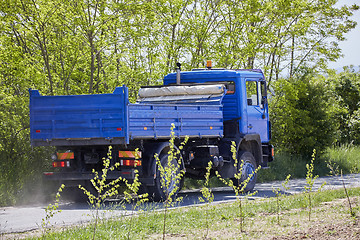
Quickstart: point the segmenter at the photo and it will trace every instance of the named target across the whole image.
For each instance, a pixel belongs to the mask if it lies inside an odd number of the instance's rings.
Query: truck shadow
[[[174,202],[171,207],[179,208],[180,207],[195,206],[199,206],[205,204],[198,199],[203,197],[199,189],[196,190],[185,190],[180,192],[177,197],[181,199],[181,200]],[[123,198],[119,197],[119,198],[107,200],[101,205],[101,210],[131,211],[136,204],[136,199],[131,203],[127,203]],[[229,187],[225,187],[211,189],[214,195],[213,205],[214,204],[236,201],[237,197],[234,192]],[[246,194],[242,194],[240,197],[244,199],[246,198],[252,200],[263,198],[267,198],[276,197],[275,193],[270,188],[265,189],[255,189],[256,194],[249,196]],[[65,210],[90,210],[95,208],[88,203],[62,202],[60,205],[60,209]],[[135,211],[141,210],[144,211],[148,211],[159,210],[164,208],[165,204],[164,202],[153,202],[149,201],[141,204],[141,205],[136,207]],[[292,193],[280,191],[281,194],[285,195],[289,195]]]

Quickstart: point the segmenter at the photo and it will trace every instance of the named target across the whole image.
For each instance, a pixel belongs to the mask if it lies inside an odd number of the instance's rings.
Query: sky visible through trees
[[[358,24],[355,28],[348,33],[344,34],[347,40],[344,41],[339,43],[339,46],[342,50],[343,55],[344,53],[344,57],[342,57],[335,62],[333,62],[329,63],[329,67],[335,69],[342,70],[342,67],[351,65],[358,66],[360,65],[360,61],[358,55],[360,51],[360,46],[358,42],[360,38],[360,25]],[[357,0],[340,0],[337,4],[337,6],[348,5],[356,4],[359,5],[359,1]],[[352,17],[350,18],[352,19],[359,23],[360,19],[360,11],[356,11]]]

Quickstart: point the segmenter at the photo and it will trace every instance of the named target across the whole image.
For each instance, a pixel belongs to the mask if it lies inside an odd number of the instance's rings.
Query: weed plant
[[[354,211],[353,210],[351,203],[351,201],[347,190],[343,176],[342,169],[341,171],[341,179],[344,191],[346,195],[348,201],[349,207],[350,216],[355,219],[356,216]]]
[[[293,178],[305,178],[306,174],[306,164],[309,160],[299,155],[294,155],[289,153],[283,152],[277,152],[275,155],[276,159],[272,162],[269,163],[269,169],[263,169],[258,175],[257,182],[266,182],[278,180],[280,181],[285,179],[290,173]]]
[[[351,203],[350,198],[348,194],[346,185],[343,176],[343,172],[341,168],[339,171],[339,164],[335,162],[332,161],[332,159],[330,159],[326,161],[327,165],[330,170],[330,174],[334,176],[338,176],[340,171],[342,184],[345,194],[346,194],[349,206],[349,208],[350,216],[355,219],[356,216],[354,211],[353,210]]]
[[[163,165],[157,153],[154,155],[159,173],[161,187],[165,195],[163,221],[163,239],[165,239],[166,227],[166,221],[168,209],[169,207],[182,200],[182,198],[176,198],[176,194],[179,190],[181,181],[184,176],[185,172],[182,168],[182,164],[181,151],[187,142],[189,137],[185,137],[184,141],[180,143],[178,149],[175,144],[175,135],[174,130],[175,126],[172,122],[171,127],[171,131],[169,143],[169,149],[167,157],[167,162]]]
[[[212,161],[209,161],[206,169],[205,180],[204,185],[201,190],[202,197],[199,197],[199,201],[201,202],[205,202],[206,204],[205,214],[206,222],[206,232],[204,238],[206,240],[209,232],[209,208],[214,199],[214,195],[209,187],[209,184],[210,176],[213,164]]]
[[[360,153],[360,146],[348,145],[342,145],[344,146],[333,147],[326,149],[323,154],[317,156],[317,158],[314,162],[314,174],[321,176],[325,176],[329,175],[328,163],[331,163],[335,167],[342,169],[344,174],[355,173],[360,173],[360,163],[359,159]],[[266,182],[285,179],[288,174],[291,174],[292,178],[305,178],[307,170],[306,165],[309,160],[301,155],[296,155],[284,152],[276,152],[274,161],[269,163],[270,168],[262,170],[258,175],[257,182]]]
[[[343,170],[343,174],[354,173],[360,173],[360,163],[359,159],[360,153],[360,146],[344,145],[345,146],[328,148],[323,155],[318,156],[314,163],[314,174],[321,176],[325,176],[329,175],[329,171],[328,162],[332,163],[333,166]],[[275,161],[269,163],[270,168],[261,170],[257,177],[257,182],[266,182],[278,180],[280,181],[286,178],[289,173],[293,179],[301,178],[305,178],[307,170],[306,165],[309,160],[301,155],[296,155],[284,152],[276,152],[275,157]],[[184,188],[188,189],[197,188],[201,188],[203,185],[203,180],[185,179]],[[209,183],[209,187],[217,187],[224,186],[224,184],[216,178],[212,178]]]
[[[124,183],[125,183],[126,189],[124,192],[124,197],[126,202],[132,205],[131,210],[132,212],[130,218],[128,229],[127,239],[131,239],[131,232],[133,219],[135,210],[136,210],[143,204],[149,200],[148,197],[148,193],[140,194],[139,193],[139,189],[141,185],[140,181],[139,180],[139,173],[137,169],[134,170],[135,176],[133,181],[131,184],[127,179],[123,179]],[[137,148],[135,151],[135,159],[139,159],[138,150]],[[136,164],[137,162],[135,160],[135,167],[136,169]]]
[[[308,214],[308,218],[309,222],[311,221],[312,203],[312,192],[315,181],[319,176],[318,175],[314,175],[314,163],[316,154],[316,150],[314,148],[310,164],[306,164],[307,173],[306,174],[306,184],[304,188],[305,190],[305,195],[307,196],[308,208],[309,209]],[[327,183],[325,181],[320,188],[317,190],[320,191],[322,187]]]
[[[99,211],[105,199],[112,196],[118,194],[118,190],[120,182],[124,180],[120,177],[107,183],[107,175],[109,171],[112,171],[119,166],[119,163],[115,163],[114,166],[109,166],[112,158],[112,147],[110,145],[106,158],[103,158],[103,167],[101,176],[93,169],[94,178],[90,180],[96,192],[93,195],[91,189],[87,189],[83,186],[79,185],[78,187],[83,190],[84,194],[88,197],[89,203],[95,210],[95,220],[93,230],[93,235],[92,239],[95,239],[96,233],[99,217]]]
[[[186,178],[184,180],[184,184],[183,189],[200,189],[204,186],[205,182],[206,181],[202,179],[198,179]],[[208,184],[209,188],[220,187],[225,187],[227,186],[216,177],[213,177],[209,179],[209,183]]]
[[[243,181],[241,181],[242,176],[242,172],[244,164],[244,160],[242,159],[238,160],[237,155],[236,143],[233,140],[231,147],[232,157],[234,161],[234,165],[235,169],[238,169],[237,173],[234,176],[236,182],[237,180],[237,184],[232,181],[234,180],[228,179],[230,180],[226,180],[222,178],[218,171],[216,171],[216,176],[226,185],[232,188],[234,191],[237,198],[238,206],[239,210],[240,224],[240,231],[243,232],[244,218],[245,217],[243,209],[242,202],[240,195],[243,194],[251,178],[258,172],[261,167],[260,165],[257,169],[256,168],[254,173],[249,175],[248,178]],[[256,194],[257,192],[258,191],[254,191],[256,192],[248,193],[246,197],[249,197]],[[240,164],[239,166],[239,162],[240,160]]]
[[[275,194],[276,198],[277,214],[277,222],[279,226],[280,224],[280,204],[281,198],[283,195],[280,188],[274,188],[273,186],[272,190]],[[291,175],[289,174],[286,178],[284,182],[283,181],[282,186],[284,190],[288,190],[290,188],[287,185],[290,179]]]
[[[59,210],[59,205],[60,197],[61,193],[65,187],[64,183],[63,185],[62,183],[58,190],[55,197],[55,201],[53,204],[49,204],[45,209],[45,218],[42,218],[43,239],[50,229],[50,219],[54,217],[55,215],[56,214],[61,212],[60,208]]]

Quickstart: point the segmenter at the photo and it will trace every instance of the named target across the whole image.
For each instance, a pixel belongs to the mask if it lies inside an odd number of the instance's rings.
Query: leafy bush
[[[313,149],[316,149],[321,152],[332,144],[334,140],[335,124],[331,116],[328,98],[327,93],[322,83],[317,81],[314,73],[309,71],[290,79],[280,79],[274,83],[274,95],[271,100],[270,105],[273,136],[273,144],[281,151],[288,152],[292,154],[301,155],[306,157],[310,157]]]
[[[356,72],[354,68],[350,66],[345,68],[343,72],[336,74],[332,73],[329,78],[330,86],[332,89],[334,96],[333,98],[338,105],[338,109],[335,116],[336,121],[338,122],[339,136],[338,142],[342,144],[347,143],[351,143],[360,144],[360,71]]]
[[[23,201],[34,201],[33,197],[40,194],[36,194],[37,189],[41,189],[42,179],[42,172],[50,166],[50,154],[54,148],[45,148],[41,147],[33,148],[30,145],[29,123],[28,110],[28,99],[18,96],[7,95],[0,90],[0,206],[10,205],[18,203],[25,203]]]

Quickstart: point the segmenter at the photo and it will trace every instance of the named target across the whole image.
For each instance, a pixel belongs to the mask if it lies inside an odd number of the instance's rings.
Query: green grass
[[[324,158],[332,163],[339,167],[337,168],[342,169],[342,170],[344,174],[349,173],[359,173],[360,171],[360,146],[345,145],[340,147],[335,147],[327,149],[327,150],[324,155]]]
[[[269,169],[261,169],[259,172],[257,182],[267,182],[277,180],[284,180],[290,173],[292,178],[305,178],[306,174],[306,166],[307,160],[300,156],[293,155],[286,153],[280,153],[275,155],[275,160],[269,164]]]
[[[356,146],[346,145],[347,146],[329,148],[321,155],[316,156],[314,164],[314,175],[325,176],[331,175],[330,168],[326,165],[329,161],[333,166],[338,167],[338,171],[342,170],[343,174],[354,173],[360,173],[360,146]],[[305,158],[299,155],[293,155],[286,153],[277,153],[273,162],[269,163],[269,169],[260,169],[257,181],[260,182],[268,182],[278,180],[284,180],[290,173],[292,179],[297,178],[305,178],[307,170],[305,165],[311,161],[311,157]],[[204,181],[185,178],[184,189],[202,188]],[[210,187],[220,187],[225,185],[214,176],[210,181]]]
[[[325,176],[331,175],[330,168],[326,165],[329,161],[333,166],[338,167],[338,171],[342,170],[344,174],[353,173],[360,173],[360,146],[356,146],[346,145],[347,146],[329,148],[321,155],[316,156],[314,164],[314,175]],[[275,155],[275,160],[269,164],[270,169],[260,169],[258,177],[258,182],[267,182],[277,180],[284,180],[288,174],[291,174],[291,178],[306,178],[306,164],[310,162],[311,157],[307,158],[297,155],[293,155],[286,153],[279,153]]]
[[[238,213],[237,209],[238,205],[235,203],[225,203],[210,206],[206,205],[194,207],[173,209],[169,211],[167,221],[167,236],[181,235],[192,236],[201,239],[206,228],[206,221],[210,222],[212,227],[209,236],[210,238],[214,232],[216,226],[216,232],[238,231]],[[148,239],[151,235],[150,239],[155,239],[160,238],[162,231],[162,212],[151,211],[153,212],[143,212],[134,218],[132,226],[130,230],[132,239]],[[98,226],[96,239],[126,239],[129,225],[129,217],[124,217],[119,219],[102,221]],[[244,212],[246,217],[245,221],[247,230],[252,227],[251,218],[258,216],[265,216],[276,213],[276,208],[275,197],[270,199],[256,200],[244,200]],[[88,226],[70,228],[50,233],[46,235],[46,239],[90,239],[92,232],[92,227],[90,223]],[[299,215],[303,215],[306,210],[306,202],[303,194],[282,197],[282,211],[296,209],[300,209]],[[313,196],[313,207],[319,206],[324,202],[329,202],[341,198],[345,198],[345,194],[343,189],[316,192]],[[360,188],[349,189],[349,196],[360,196]],[[205,208],[210,208],[209,214],[203,214]],[[358,206],[355,210],[357,215],[359,214]],[[286,216],[282,216],[284,222],[286,222]]]

